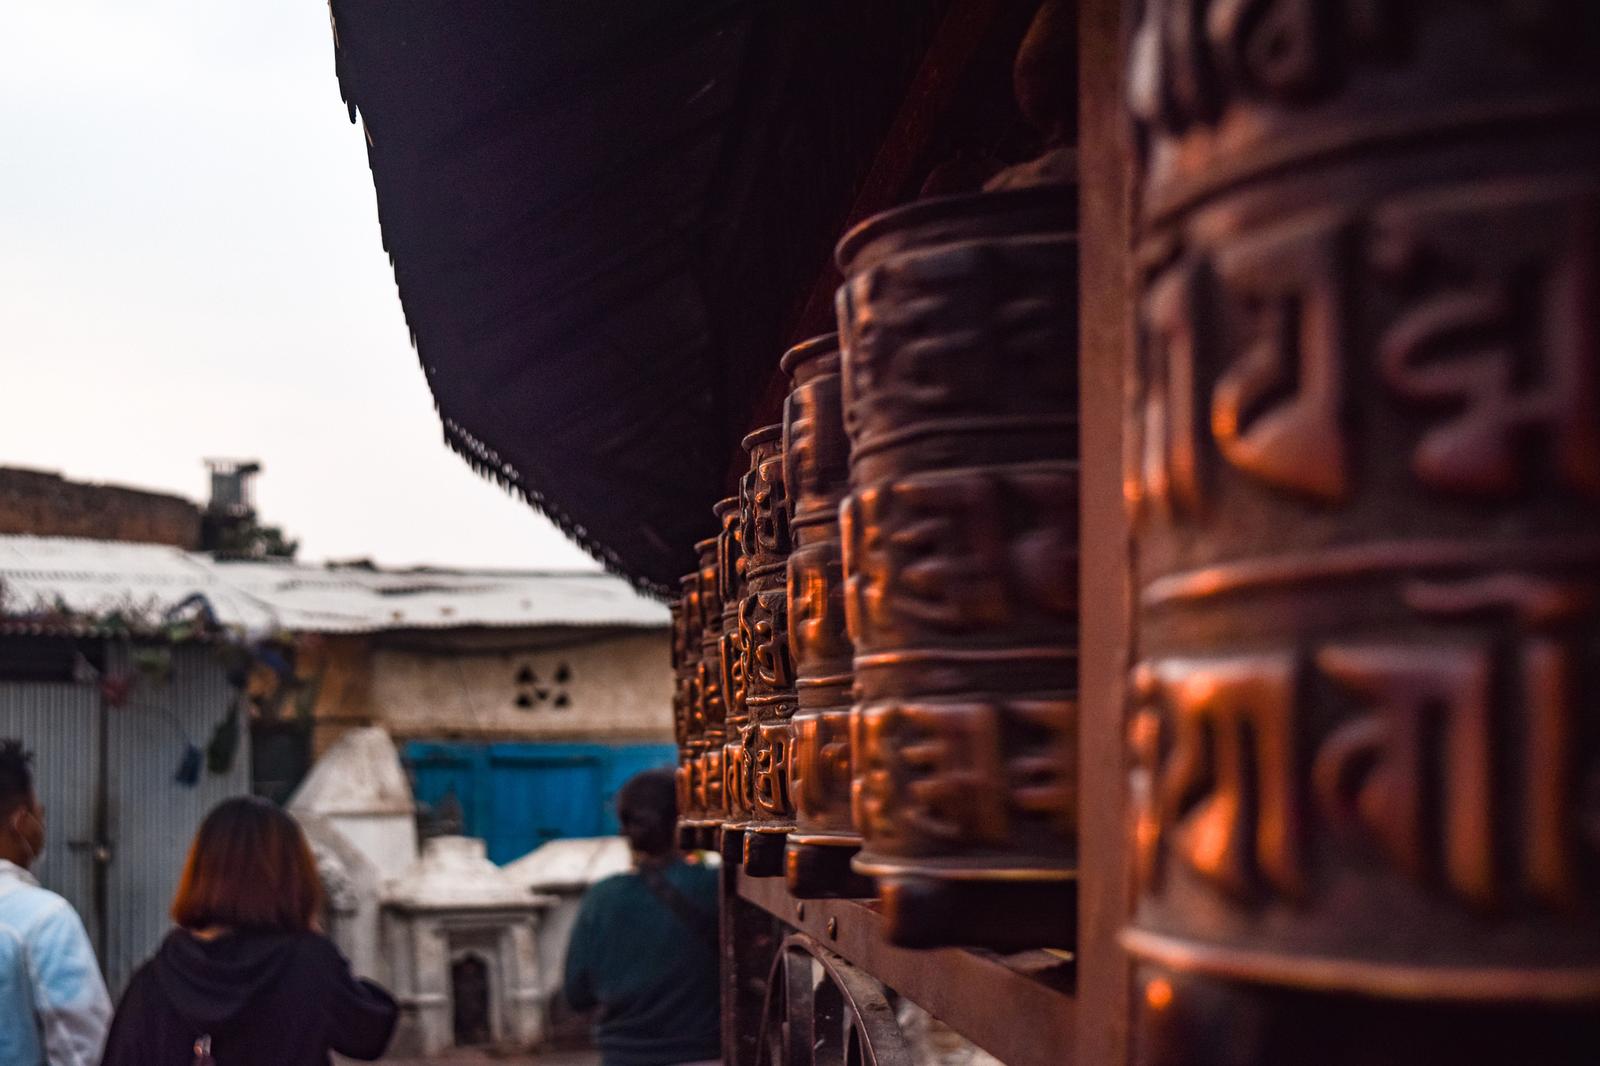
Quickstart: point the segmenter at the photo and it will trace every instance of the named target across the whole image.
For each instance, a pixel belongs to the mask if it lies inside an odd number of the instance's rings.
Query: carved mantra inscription
[[[841,297],[841,326],[848,337],[845,389],[845,424],[858,448],[870,448],[910,427],[964,418],[1072,413],[1076,406],[1076,377],[1060,354],[1073,348],[1075,320],[1062,310],[1075,305],[1071,267],[1076,246],[1068,237],[1039,237],[1006,241],[970,241],[894,256],[849,280]]]
[[[739,724],[748,720],[746,697],[744,650],[737,627],[738,623],[736,617],[730,619],[735,631],[725,631],[719,636],[718,649],[721,688],[724,694],[727,721],[731,724]]]
[[[1071,464],[1043,464],[909,476],[859,491],[847,501],[842,513],[847,621],[858,652],[905,647],[961,636],[999,632],[1014,640],[1031,627],[1071,625],[1077,608],[1076,473]]]
[[[746,702],[751,703],[786,692],[793,686],[793,671],[786,632],[787,594],[783,588],[750,594],[742,603],[739,618],[741,647],[743,658],[743,680]]]
[[[848,441],[842,431],[841,384],[836,370],[798,385],[786,401],[784,447],[784,486],[793,506],[793,517],[797,523],[804,517],[831,521],[829,512],[848,488]]]
[[[745,477],[745,487],[741,494],[741,516],[739,525],[747,571],[781,560],[789,550],[787,503],[783,478],[783,458],[774,445],[762,453]]]
[[[1262,107],[1298,108],[1325,102],[1365,71],[1392,71],[1409,65],[1418,57],[1417,42],[1439,7],[1457,7],[1459,25],[1512,56],[1533,54],[1539,62],[1582,61],[1584,42],[1593,40],[1595,21],[1587,0],[1502,0],[1498,2],[1433,5],[1382,0],[1149,0],[1131,48],[1128,90],[1130,111],[1146,129],[1177,138],[1194,129],[1216,126],[1235,108]]]
[[[700,716],[697,724],[703,732],[719,733],[725,718],[725,710],[720,679],[720,664],[707,657],[702,657],[696,666],[697,711]],[[714,653],[717,648],[712,644],[707,650]]]
[[[723,751],[719,742],[718,746],[698,757],[699,776],[704,794],[703,809],[706,814],[716,816],[724,810],[724,772],[722,767]]]
[[[791,792],[797,815],[811,826],[850,827],[849,810],[840,810],[841,799],[847,808],[852,785],[852,762],[849,731],[852,717],[848,709],[816,711],[803,711],[794,718],[795,751],[791,774]]]
[[[1016,700],[993,702],[897,702],[859,706],[851,723],[856,764],[852,799],[856,824],[879,852],[927,855],[1015,845],[1018,831],[1028,826],[1065,837],[1075,833],[1076,704],[1069,700]]]
[[[730,728],[730,740],[724,747],[722,763],[723,783],[723,795],[727,812],[731,818],[736,819],[750,816],[753,809],[751,750],[749,737],[753,730],[749,725],[736,729]]]
[[[809,667],[813,674],[820,668],[826,673],[845,673],[849,672],[853,648],[846,633],[845,605],[841,550],[837,540],[830,538],[800,545],[789,556],[787,600],[789,648],[792,660],[803,670]]]
[[[1373,382],[1361,413],[1376,418],[1380,404],[1405,412],[1419,425],[1405,463],[1417,487],[1459,496],[1505,499],[1545,481],[1582,499],[1600,499],[1600,383],[1596,379],[1600,315],[1594,295],[1600,270],[1600,199],[1593,190],[1510,183],[1442,191],[1386,204],[1360,219],[1331,214],[1311,217],[1187,252],[1150,282],[1141,310],[1142,387],[1134,496],[1171,521],[1203,512],[1217,461],[1256,483],[1333,504],[1355,493],[1352,381]],[[1351,317],[1359,306],[1370,320],[1358,327]]]
[[[1151,0],[1133,46],[1129,93],[1130,107],[1138,120],[1177,136],[1192,126],[1214,124],[1231,103],[1255,101],[1305,104],[1341,88],[1354,62],[1393,59],[1407,46],[1410,20],[1403,5],[1374,0]],[[1540,4],[1506,5],[1532,9]]]
[[[792,814],[789,797],[792,754],[792,727],[787,721],[759,723],[751,728],[750,741],[754,746],[749,755],[750,794],[752,807],[758,816],[784,817]]]
[[[1339,855],[1355,866],[1371,861],[1415,885],[1488,910],[1527,900],[1554,907],[1584,906],[1586,871],[1600,851],[1600,752],[1579,714],[1600,694],[1582,666],[1595,655],[1594,589],[1508,573],[1457,583],[1413,582],[1404,594],[1417,613],[1435,622],[1499,616],[1505,625],[1487,634],[1463,634],[1438,641],[1332,639],[1295,651],[1215,658],[1158,658],[1139,665],[1130,681],[1138,704],[1129,730],[1134,766],[1136,867],[1144,890],[1160,892],[1169,862],[1179,862],[1229,896],[1299,898],[1330,878],[1311,878],[1306,854]]]

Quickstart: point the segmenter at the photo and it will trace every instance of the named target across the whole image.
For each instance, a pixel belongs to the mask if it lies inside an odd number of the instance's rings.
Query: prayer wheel
[[[713,673],[719,696],[718,715],[708,722],[707,741],[700,760],[707,798],[697,838],[697,847],[714,850],[718,848],[721,828],[727,817],[725,754],[728,733],[727,720],[734,697],[725,668],[723,651],[725,624],[731,592],[725,568],[739,565],[736,545],[730,556],[728,539],[737,535],[737,497],[721,500],[713,509],[720,530],[712,543],[713,560],[711,566],[702,568],[703,577],[714,590],[715,610],[707,610],[702,638],[702,660]]]
[[[1122,939],[1136,963],[1135,1062],[1155,1066],[1243,1062],[1473,1064],[1595,1061],[1600,1034],[1600,514],[1600,6],[1520,1],[1248,5],[1165,0],[1147,4],[1131,50],[1130,101],[1145,162],[1136,250],[1138,302],[1125,489],[1131,510],[1138,639],[1127,691],[1134,910]]]
[[[690,829],[689,838],[695,848],[704,846],[710,830],[719,823],[723,804],[721,763],[726,714],[720,674],[719,647],[721,620],[718,537],[699,541],[695,546],[700,565],[697,584],[699,633],[690,633],[688,638],[697,642],[700,651],[695,662],[695,696],[697,700],[699,727],[696,749],[690,760],[692,788],[691,813],[679,821]]]
[[[830,334],[805,342],[786,353],[779,365],[793,383],[785,404],[783,431],[784,477],[788,495],[792,549],[788,559],[788,642],[795,675],[794,745],[790,783],[796,829],[788,838],[784,867],[791,892],[799,898],[872,895],[872,882],[853,873],[849,864],[862,842],[854,827],[850,804],[851,769],[849,727],[852,701],[853,649],[846,627],[838,508],[848,492],[849,444],[844,428],[838,335]]]
[[[725,863],[742,864],[744,852],[744,825],[750,816],[749,759],[745,743],[751,716],[746,699],[744,653],[739,624],[740,609],[747,590],[745,558],[741,533],[743,484],[740,496],[722,500],[714,508],[721,528],[718,537],[720,594],[722,608],[718,646],[718,659],[725,702],[725,735],[721,768],[724,780],[722,822],[719,837],[720,851]]]
[[[1071,946],[1075,922],[1076,821],[1077,479],[1076,256],[1072,190],[1060,185],[926,200],[868,219],[839,244],[844,420],[851,443],[849,496],[842,512],[847,617],[855,651],[852,736],[854,822],[865,841],[852,866],[878,882],[890,938],[903,945]]]
[[[794,828],[789,782],[796,700],[787,629],[787,571],[790,537],[781,426],[774,424],[749,434],[742,443],[751,461],[742,483],[740,533],[744,552],[746,589],[738,616],[748,723],[744,730],[750,814],[744,825],[744,864],[746,872],[760,877],[783,874],[785,836]]]
[[[698,636],[704,625],[704,606],[701,573],[697,570],[680,578],[679,615],[683,632],[673,637],[679,663],[675,679],[675,697],[679,705],[682,724],[678,764],[675,773],[678,809],[679,845],[686,848],[697,847],[699,825],[703,817],[704,793],[701,759],[704,750],[706,716],[703,695],[703,648]]]
[[[695,831],[686,821],[686,813],[691,803],[694,769],[691,764],[696,757],[690,746],[690,707],[693,672],[689,651],[693,645],[689,634],[685,600],[682,595],[671,602],[671,662],[674,680],[672,699],[673,709],[674,736],[678,752],[678,761],[675,769],[676,799],[679,815],[679,846],[686,848],[694,847]]]

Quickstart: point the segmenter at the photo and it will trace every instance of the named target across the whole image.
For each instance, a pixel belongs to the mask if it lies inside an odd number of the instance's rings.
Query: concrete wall
[[[312,759],[318,759],[350,730],[378,723],[371,695],[373,636],[364,634],[352,635],[305,634],[296,640],[296,678],[312,692]],[[251,677],[251,694],[269,692],[280,682],[269,670],[259,667]],[[296,708],[285,708],[282,713],[295,713]]]
[[[669,637],[666,630],[523,630],[411,632],[340,636],[309,634],[297,640],[296,678],[314,693],[312,755],[318,759],[350,729],[381,725],[398,741],[417,739],[633,741],[672,741]],[[251,692],[259,696],[278,683],[269,671],[258,670],[251,680]],[[295,713],[287,705],[279,713]]]
[[[369,694],[372,717],[398,739],[635,740],[670,741],[672,735],[669,639],[666,630],[617,634],[577,644],[583,632],[570,630],[566,641],[543,633],[540,647],[526,649],[461,647],[449,652],[379,645],[372,653]]]
[[[192,550],[199,548],[201,521],[198,506],[181,497],[109,485],[72,482],[50,472],[0,467],[0,534],[26,534],[165,544]]]

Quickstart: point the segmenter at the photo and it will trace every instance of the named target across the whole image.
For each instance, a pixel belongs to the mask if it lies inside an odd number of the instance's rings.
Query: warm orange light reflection
[[[1147,1004],[1152,1011],[1163,1011],[1171,1004],[1174,994],[1170,982],[1164,978],[1157,978],[1146,984],[1145,995]]]

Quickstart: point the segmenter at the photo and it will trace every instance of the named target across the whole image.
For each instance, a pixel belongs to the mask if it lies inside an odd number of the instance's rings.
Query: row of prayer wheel
[[[904,945],[1071,946],[1076,910],[1077,400],[1074,196],[1067,186],[1043,187],[925,200],[869,219],[840,242],[839,333],[801,343],[780,361],[792,384],[782,420],[745,438],[749,464],[736,497],[720,502],[673,610],[681,836],[686,847],[715,847],[752,876],[786,876],[796,897],[877,897],[893,940]]]

